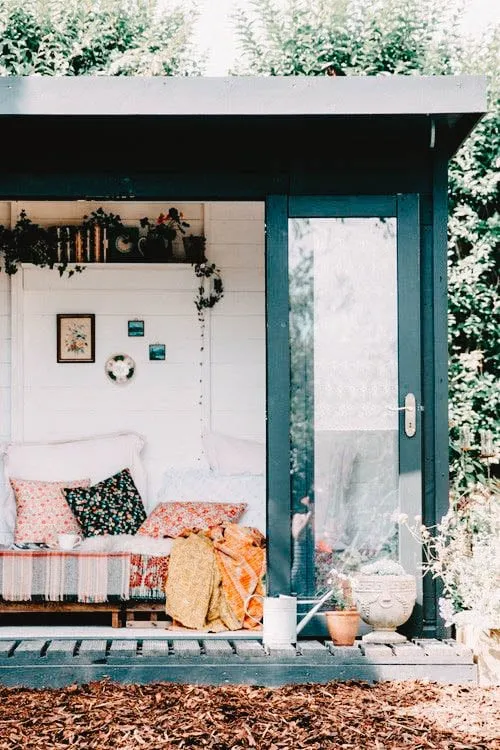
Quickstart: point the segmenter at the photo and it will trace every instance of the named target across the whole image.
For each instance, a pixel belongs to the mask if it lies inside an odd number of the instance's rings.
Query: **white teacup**
[[[82,541],[82,537],[76,534],[64,533],[66,534],[58,534],[58,544],[60,549],[63,550],[68,551],[73,549],[80,545]]]

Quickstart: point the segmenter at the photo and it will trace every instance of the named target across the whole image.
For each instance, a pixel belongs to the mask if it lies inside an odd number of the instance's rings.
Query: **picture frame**
[[[79,313],[69,314],[66,313],[62,314],[57,314],[57,363],[95,363],[95,315],[90,313]]]
[[[135,320],[129,320],[127,328],[129,337],[144,337],[144,320],[133,319]]]
[[[149,344],[149,361],[160,361],[166,359],[166,349],[165,344],[161,344],[155,343],[157,344]]]

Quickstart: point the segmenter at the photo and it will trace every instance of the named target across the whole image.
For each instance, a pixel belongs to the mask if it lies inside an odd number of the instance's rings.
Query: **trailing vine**
[[[198,319],[200,326],[200,376],[199,380],[200,390],[199,402],[200,410],[200,433],[203,433],[203,415],[202,411],[203,399],[203,372],[206,326],[206,311],[214,307],[224,295],[224,288],[220,269],[214,263],[209,263],[203,254],[204,261],[194,264],[194,269],[195,275],[199,280],[195,301]]]
[[[206,260],[194,265],[195,276],[200,280],[197,290],[197,295],[195,299],[195,304],[198,311],[198,316],[200,320],[205,310],[213,307],[223,296],[224,289],[220,269],[214,264],[209,263]]]

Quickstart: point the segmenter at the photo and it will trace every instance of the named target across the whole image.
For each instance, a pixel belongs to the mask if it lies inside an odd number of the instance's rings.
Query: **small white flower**
[[[444,597],[440,597],[438,601],[439,613],[441,617],[444,621],[445,626],[448,627],[452,625],[454,621],[455,611],[452,602],[448,599]]]

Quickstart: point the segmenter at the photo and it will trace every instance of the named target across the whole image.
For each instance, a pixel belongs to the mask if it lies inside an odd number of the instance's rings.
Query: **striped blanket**
[[[107,602],[111,597],[123,600],[135,598],[163,599],[168,558],[125,552],[96,552],[41,550],[22,551],[6,549],[0,551],[0,597],[6,601],[29,601],[33,599],[49,601],[61,601],[70,600],[87,603]]]

